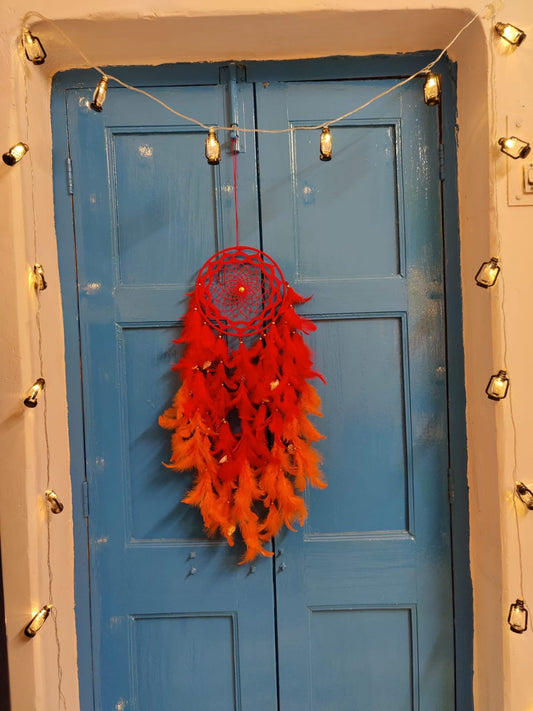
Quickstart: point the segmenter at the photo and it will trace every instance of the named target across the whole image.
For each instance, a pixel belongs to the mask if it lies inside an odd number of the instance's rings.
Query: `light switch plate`
[[[514,159],[501,155],[507,162],[507,174],[508,206],[533,206],[533,186],[529,186],[527,181],[528,175],[528,170],[533,167],[533,153],[525,159]],[[529,117],[526,119],[525,115],[509,115],[507,118],[507,129],[506,136],[516,136],[521,139],[529,142],[533,144],[533,121]]]

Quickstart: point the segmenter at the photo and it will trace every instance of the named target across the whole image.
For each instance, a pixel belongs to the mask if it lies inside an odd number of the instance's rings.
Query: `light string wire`
[[[515,482],[517,478],[518,462],[517,429],[513,403],[513,389],[511,384],[508,395],[512,436],[512,496],[514,520],[516,529],[519,571],[519,581],[520,599],[525,602],[524,589],[523,558],[523,552],[519,519]],[[494,42],[489,42],[490,50],[491,116],[492,130],[491,145],[497,145],[498,132],[497,121],[495,62]],[[503,268],[500,273],[501,295],[499,301],[501,316],[501,325],[503,352],[502,356],[503,362],[503,367],[507,372],[508,344],[506,310],[505,306],[506,300],[506,286],[505,269]],[[498,200],[497,161],[492,161],[492,177],[494,188],[494,225],[498,258],[501,259],[502,253],[502,240],[499,217]],[[495,21],[494,8],[492,8],[491,19],[493,25]]]
[[[292,133],[297,130],[317,130],[341,122],[368,107],[373,103],[430,71],[440,60],[466,30],[488,9],[492,9],[492,17],[494,21],[494,7],[490,3],[483,6],[456,34],[435,59],[413,74],[355,108],[336,118],[314,125],[306,125],[292,126],[280,129],[268,129],[239,127],[240,132],[274,134]],[[32,10],[23,15],[23,28],[31,17],[36,17],[52,26],[84,60],[89,67],[125,88],[145,96],[173,114],[206,130],[213,128],[220,131],[234,131],[235,126],[210,126],[195,118],[178,111],[145,90],[130,85],[115,76],[105,72],[101,67],[93,63],[89,58],[58,24],[38,11]],[[513,503],[518,542],[520,585],[521,599],[524,600],[523,579],[522,547],[514,482],[517,470],[517,432],[512,400],[512,393],[510,392],[510,413],[513,435]],[[500,303],[502,318],[503,342],[504,349],[503,360],[506,368],[508,346],[505,307],[505,278],[502,270],[501,278],[502,296]],[[496,124],[494,53],[493,43],[490,44],[493,134],[496,134]],[[47,455],[47,489],[50,483],[50,453],[48,437],[46,391],[44,397],[44,426]],[[66,704],[61,685],[60,646],[57,626],[57,616],[54,608],[53,614],[58,650],[58,678],[60,699]],[[39,356],[42,373],[43,367],[42,339],[40,313],[40,297],[37,291],[38,306],[36,316],[39,344]],[[53,576],[50,559],[50,516],[48,512],[48,544],[49,596],[52,603],[52,588]],[[34,229],[34,245],[35,253],[37,246],[35,204],[33,192],[34,182],[33,165],[30,151],[32,182],[32,206]],[[499,253],[501,256],[501,238],[497,208],[497,190],[495,197],[496,205],[496,237]],[[27,127],[29,134],[28,102],[26,75],[24,71]],[[236,222],[236,236],[238,244],[238,222]],[[496,187],[496,171],[494,167],[494,184]]]
[[[300,130],[318,130],[339,123],[366,108],[376,101],[395,91],[420,76],[428,73],[440,60],[465,31],[475,22],[480,15],[493,6],[489,3],[485,5],[462,27],[436,58],[414,73],[353,109],[340,116],[315,125],[305,125],[291,126],[280,129],[248,128],[239,127],[238,132],[249,133],[277,134],[290,133]],[[218,125],[210,126],[199,120],[182,113],[173,108],[157,97],[144,90],[126,83],[116,76],[107,73],[99,66],[93,63],[89,58],[60,26],[54,21],[37,11],[31,10],[25,14],[22,21],[21,36],[28,20],[32,17],[36,17],[52,26],[72,47],[83,59],[90,68],[127,89],[143,95],[157,103],[175,115],[206,130],[213,129],[219,131],[234,131],[236,126],[228,126]]]
[[[58,695],[58,708],[67,710],[67,704],[63,689],[63,671],[61,657],[61,645],[56,608],[54,604],[53,589],[54,574],[51,559],[51,520],[52,516],[49,506],[46,506],[47,549],[48,603],[54,606],[50,613],[53,623],[56,646],[56,659],[58,679],[57,691]],[[45,446],[45,467],[46,489],[51,489],[51,453],[48,423],[48,405],[46,384],[42,393],[43,431]],[[32,153],[31,149],[28,153],[30,171],[31,193],[32,237],[33,259],[34,264],[38,262],[38,242],[35,191],[35,173]],[[38,344],[39,375],[43,378],[45,370],[41,310],[41,289],[35,288],[36,300],[35,318]],[[30,134],[28,78],[28,64],[22,60],[19,53],[23,74],[26,139],[27,145],[31,145]]]

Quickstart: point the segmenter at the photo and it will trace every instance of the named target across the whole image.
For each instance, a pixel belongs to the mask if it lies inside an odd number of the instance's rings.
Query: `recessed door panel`
[[[310,513],[306,529],[308,535],[384,532],[407,532],[409,528],[409,504],[410,478],[408,453],[410,444],[407,438],[402,327],[404,321],[401,317],[384,315],[379,318],[355,317],[320,319],[316,334],[311,338],[319,370],[327,374],[327,386],[320,385],[324,419],[316,421],[317,426],[327,432],[327,437],[319,446],[324,459],[324,471],[329,483],[325,491],[309,491]]]
[[[132,632],[135,662],[132,670],[138,709],[171,709],[192,708],[188,700],[194,699],[195,708],[216,709],[223,711],[239,711],[243,708],[240,701],[239,678],[237,674],[239,653],[235,618],[231,615],[186,615],[155,617],[136,617],[132,619]]]
[[[206,172],[205,166],[196,159],[203,152],[204,134],[187,127],[177,131],[124,133],[112,129],[110,148],[114,179],[114,189],[111,197],[114,208],[115,238],[120,284],[146,285],[187,283],[197,267],[197,259],[202,254],[207,259],[217,248],[217,171]]]
[[[413,711],[417,706],[417,674],[411,662],[416,658],[413,647],[416,642],[413,633],[413,611],[409,608],[354,608],[350,609],[310,609],[311,675],[313,680],[312,693],[312,711],[351,711],[355,709],[389,709],[393,698],[395,711]]]
[[[398,213],[397,154],[397,126],[375,122],[345,123],[333,129],[334,157],[330,162],[317,161],[317,132],[303,131],[296,132],[293,138],[294,164],[292,187],[297,227],[297,269],[300,278],[344,278],[397,275],[400,267],[400,239]],[[296,126],[314,123],[311,116],[292,125]],[[316,87],[317,96],[324,92],[323,87]],[[347,253],[354,257],[346,260]]]

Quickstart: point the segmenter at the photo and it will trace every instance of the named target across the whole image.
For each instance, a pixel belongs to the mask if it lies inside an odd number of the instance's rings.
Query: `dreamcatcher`
[[[326,486],[320,468],[321,457],[312,444],[323,438],[308,418],[309,414],[320,416],[320,398],[309,380],[322,375],[313,370],[312,353],[302,337],[317,328],[311,321],[297,314],[294,307],[305,302],[286,282],[280,269],[273,259],[260,250],[238,244],[236,152],[233,144],[234,185],[237,246],[225,249],[212,256],[201,268],[192,293],[181,337],[174,342],[187,344],[182,357],[172,368],[180,373],[182,383],[170,408],[159,418],[160,425],[172,431],[172,455],[168,467],[181,471],[195,470],[193,486],[181,501],[199,508],[209,536],[223,535],[231,546],[238,529],[247,548],[241,563],[251,561],[258,555],[271,556],[262,544],[278,533],[284,524],[293,531],[293,524],[304,522],[307,511],[302,493],[308,483],[320,489]]]

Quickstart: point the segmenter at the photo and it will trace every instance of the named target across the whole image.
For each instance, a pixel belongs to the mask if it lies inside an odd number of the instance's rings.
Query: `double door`
[[[288,282],[302,295],[314,297],[299,309],[318,324],[310,342],[327,385],[318,384],[325,417],[315,424],[327,437],[320,445],[328,489],[306,491],[309,518],[298,532],[285,531],[269,544],[275,557],[238,566],[242,550],[205,537],[199,512],[180,503],[192,479],[162,466],[170,457],[169,435],[156,422],[180,385],[170,366],[181,355],[174,343],[198,269],[214,252],[235,244],[234,182],[229,133],[219,132],[223,161],[214,168],[204,158],[205,132],[141,95],[111,84],[102,114],[89,110],[92,74],[65,91],[65,137],[57,130],[54,142],[68,145],[70,165],[81,362],[67,364],[81,379],[89,578],[80,582],[89,587],[92,666],[95,709],[207,711],[447,711],[455,708],[452,585],[448,488],[448,446],[438,108],[425,106],[419,78],[332,127],[333,160],[319,161],[319,131],[241,134],[236,166],[241,243],[265,250],[280,266]],[[130,79],[172,107],[209,125],[226,125],[237,116],[240,128],[275,129],[321,123],[345,113],[396,83],[396,78],[357,79],[334,75],[316,80],[312,63],[293,77],[252,64],[235,72],[217,64],[128,70]],[[68,222],[57,197],[58,229]],[[79,533],[76,556],[88,555]],[[63,265],[62,281],[74,278]],[[64,190],[63,181],[56,177],[56,192]]]

